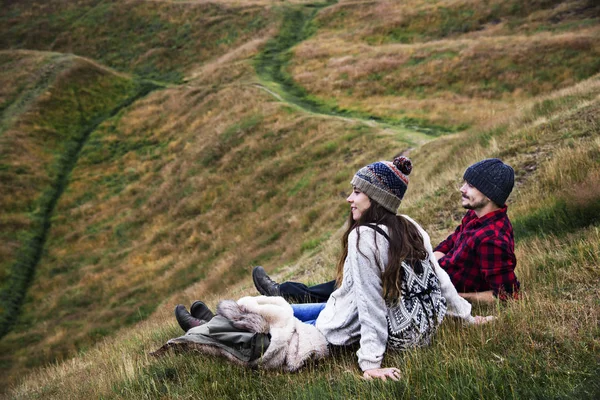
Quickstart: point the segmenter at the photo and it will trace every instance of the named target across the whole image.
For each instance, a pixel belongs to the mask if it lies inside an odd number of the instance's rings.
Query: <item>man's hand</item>
[[[363,375],[364,379],[368,380],[372,380],[374,378],[382,379],[384,382],[388,378],[398,382],[400,375],[400,371],[396,368],[379,368],[377,369],[372,369],[364,371]]]
[[[444,255],[445,257],[445,253],[443,253],[439,251],[436,251],[433,253],[436,258],[436,260],[438,260],[439,261]]]
[[[478,302],[491,304],[496,302],[498,300],[493,296],[493,291],[489,290],[490,291],[478,292],[469,292],[457,293],[462,297],[471,302]]]

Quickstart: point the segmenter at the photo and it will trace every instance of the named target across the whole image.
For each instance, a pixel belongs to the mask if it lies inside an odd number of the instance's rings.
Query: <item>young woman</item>
[[[405,157],[397,157],[393,162],[381,161],[366,166],[359,170],[352,179],[353,191],[347,199],[350,206],[348,227],[342,239],[343,250],[337,266],[336,289],[325,304],[304,304],[292,305],[297,318],[314,324],[331,345],[347,345],[359,341],[358,362],[365,378],[398,379],[400,371],[395,368],[380,368],[387,344],[405,348],[427,344],[432,334],[441,322],[446,311],[446,302],[441,293],[439,281],[432,266],[431,246],[427,234],[412,220],[396,213],[407,188],[409,175],[412,170],[412,163]],[[415,296],[415,304],[410,305],[410,317],[394,343],[390,342],[389,309],[405,301],[401,296]],[[451,296],[452,303],[459,300]]]
[[[485,321],[480,317],[473,319],[470,304],[458,296],[447,275],[437,265],[428,236],[418,224],[407,216],[395,215],[408,186],[408,176],[412,170],[411,161],[405,157],[396,157],[393,162],[379,161],[361,168],[352,179],[353,191],[347,199],[350,206],[348,227],[342,238],[343,250],[337,265],[337,288],[326,303],[300,304],[291,305],[295,317],[306,324],[314,325],[330,345],[345,346],[359,342],[358,363],[365,378],[398,379],[401,372],[396,368],[380,368],[387,347],[407,348],[427,344],[446,313],[460,317],[472,323]],[[197,323],[182,305],[175,314],[184,330]]]

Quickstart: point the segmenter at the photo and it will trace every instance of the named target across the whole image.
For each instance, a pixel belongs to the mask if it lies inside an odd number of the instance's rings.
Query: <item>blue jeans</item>
[[[315,325],[316,320],[320,313],[325,307],[326,303],[307,303],[303,304],[291,304],[293,310],[294,316],[298,319],[303,322],[311,325]]]

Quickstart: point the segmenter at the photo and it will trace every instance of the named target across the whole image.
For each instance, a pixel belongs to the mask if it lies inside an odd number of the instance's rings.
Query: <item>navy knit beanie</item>
[[[356,173],[351,182],[352,185],[360,190],[388,210],[395,214],[406,191],[409,180],[408,177],[412,170],[412,164],[410,160],[403,156],[395,158],[393,162],[385,161],[379,161],[368,165],[362,168]]]
[[[468,167],[464,173],[463,179],[481,192],[498,206],[502,207],[505,203],[513,188],[514,184],[514,171],[512,167],[504,163],[500,160],[496,158],[491,158],[480,161]]]

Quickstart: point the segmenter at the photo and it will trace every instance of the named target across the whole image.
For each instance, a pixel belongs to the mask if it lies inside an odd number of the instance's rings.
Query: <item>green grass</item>
[[[597,24],[597,6],[588,1],[573,1],[571,7],[575,12],[559,11],[557,6],[564,2],[556,0],[542,1],[496,1],[492,0],[480,4],[464,1],[450,3],[444,2],[411,2],[416,4],[406,4],[402,12],[393,19],[378,18],[376,11],[366,5],[356,4],[349,4],[334,14],[324,16],[318,20],[319,27],[344,32],[350,25],[353,29],[357,21],[356,16],[366,11],[372,14],[368,22],[359,27],[360,31],[359,37],[368,44],[373,45],[396,43],[411,44],[456,37],[469,34],[480,33],[490,27],[498,27],[503,34],[533,34],[541,32],[556,32],[573,31]]]
[[[588,226],[598,224],[600,217],[600,196],[584,204],[578,204],[571,202],[564,198],[560,198],[556,200],[550,205],[541,207],[531,213],[516,220],[513,225],[515,233],[518,237],[525,238],[533,236],[554,235],[562,235],[577,231]]]
[[[333,1],[319,3],[312,8],[288,7],[283,10],[283,21],[278,35],[267,43],[261,54],[257,57],[255,65],[256,71],[263,81],[270,82],[269,88],[277,91],[287,102],[295,104],[310,112],[376,122],[395,127],[406,128],[433,136],[437,136],[464,129],[464,126],[444,126],[430,122],[425,119],[404,117],[398,118],[378,116],[364,111],[339,107],[334,99],[325,99],[310,95],[306,90],[295,82],[287,70],[289,63],[293,56],[293,47],[297,44],[308,39],[316,33],[318,26],[313,21],[319,9],[333,5]]]
[[[232,149],[243,143],[245,135],[252,133],[253,129],[257,127],[262,121],[262,115],[254,115],[250,117],[227,127],[225,131],[219,135],[217,144],[206,149],[199,159],[199,162],[202,166],[207,167],[218,165],[222,157]]]
[[[48,185],[39,187],[39,194],[34,194],[23,208],[12,210],[24,214],[32,223],[27,229],[11,233],[19,238],[20,246],[13,258],[3,261],[3,272],[5,279],[0,289],[0,337],[5,335],[17,319],[27,289],[33,278],[36,266],[39,261],[56,203],[67,185],[70,172],[75,164],[79,153],[88,136],[103,120],[154,88],[154,86],[139,85],[130,80],[118,79],[111,75],[95,70],[84,64],[68,69],[70,79],[47,84],[54,95],[35,105],[37,112],[36,117],[27,119],[40,130],[53,133],[56,143],[42,151],[51,150],[52,161],[46,166]],[[10,179],[12,174],[21,175],[20,169],[7,166],[5,173]],[[15,113],[9,113],[8,118],[15,118]]]
[[[56,53],[49,53],[40,57],[40,61],[31,55],[8,51],[0,52],[0,62],[3,68],[12,72],[6,75],[7,81],[2,82],[7,95],[0,107],[2,118],[0,121],[0,136],[9,128],[13,125],[18,117],[29,110],[33,103],[46,91],[56,78],[56,75],[72,64],[73,60],[73,56]],[[33,65],[34,72],[30,73],[34,76],[34,79],[28,79],[24,77],[16,77],[14,71],[21,69],[28,70],[28,68],[23,68],[23,64],[28,61]],[[13,85],[15,81],[22,81],[15,89]],[[8,80],[13,80],[12,84]],[[13,92],[10,90],[12,85]]]
[[[3,256],[16,238],[33,245],[23,250],[40,262],[14,327],[0,342],[1,385],[18,383],[8,395],[17,398],[237,398],[241,399],[384,398],[556,398],[596,399],[600,394],[598,289],[600,244],[598,78],[558,91],[596,72],[595,43],[580,39],[560,44],[528,60],[509,39],[497,58],[471,49],[473,67],[492,77],[471,81],[471,92],[489,91],[502,96],[531,82],[545,84],[551,94],[497,119],[490,113],[467,132],[441,136],[419,146],[401,126],[413,126],[432,137],[449,129],[398,114],[378,117],[378,108],[401,99],[404,89],[387,83],[392,74],[372,70],[370,85],[385,85],[386,99],[376,105],[360,102],[344,108],[333,95],[314,94],[291,79],[294,50],[335,29],[362,42],[371,28],[371,44],[460,38],[501,17],[505,24],[497,35],[530,34],[552,18],[564,18],[546,30],[553,34],[571,24],[574,33],[595,27],[585,22],[595,7],[580,0],[561,6],[583,14],[582,18],[559,14],[554,1],[493,3],[485,10],[459,2],[440,7],[428,15],[416,6],[410,28],[384,33],[369,25],[387,21],[363,16],[389,3],[330,3],[232,7],[221,4],[51,1],[25,12],[30,3],[15,3],[0,12],[2,48],[35,47],[80,53],[138,76],[134,79],[105,71],[102,66],[77,69],[77,74],[60,75],[77,57],[54,53],[0,54],[0,65],[10,65],[11,77],[1,77],[2,141],[24,126],[37,128],[21,145],[51,134],[53,139],[33,157],[0,158],[1,182],[29,182],[30,192],[2,197],[1,232]],[[348,212],[346,201],[351,175],[364,164],[408,151],[415,166],[401,210],[421,222],[436,243],[454,228],[462,216],[457,185],[466,165],[485,157],[501,157],[517,169],[517,186],[509,202],[524,300],[497,307],[476,307],[477,312],[499,317],[492,325],[466,328],[448,319],[429,348],[387,355],[383,365],[401,368],[401,382],[366,382],[360,378],[354,349],[347,349],[293,374],[239,368],[219,359],[191,354],[152,358],[146,354],[180,333],[171,314],[174,304],[201,298],[214,306],[220,298],[255,294],[249,275],[251,265],[262,264],[278,278],[318,283],[333,277],[341,227]],[[416,49],[397,70],[410,70],[418,99],[429,100],[431,95],[415,76],[433,65],[464,61],[462,47],[451,45],[430,50]],[[220,83],[201,80],[178,84],[186,72],[222,69],[233,77],[253,63],[258,74]],[[438,84],[459,92],[466,85],[460,71],[450,68]],[[139,75],[176,83],[148,95]],[[257,80],[283,96],[283,104],[253,85]],[[335,60],[346,50],[324,46],[322,58]],[[438,100],[453,111],[455,96]],[[5,267],[0,268],[0,282],[13,278]],[[502,72],[513,73],[514,83],[502,81]],[[31,242],[30,232],[41,232],[38,244]],[[532,64],[536,70],[526,74],[520,66]],[[352,85],[352,96],[360,97],[359,85]],[[352,69],[339,73],[352,80]],[[325,15],[336,16],[328,26]],[[267,31],[281,23],[278,33]]]
[[[90,0],[75,3],[53,0],[37,6],[33,6],[34,1],[25,1],[12,4],[1,14],[0,48],[23,48],[71,53],[92,58],[118,70],[134,73],[140,77],[168,82],[180,82],[185,73],[201,62],[222,54],[228,49],[236,47],[254,35],[260,34],[268,25],[271,18],[266,8],[241,6],[232,8],[216,3],[202,3],[184,6],[175,2],[146,2],[142,1],[120,2]]]

